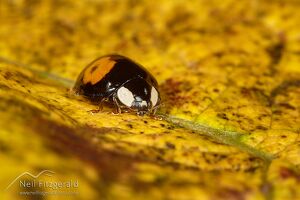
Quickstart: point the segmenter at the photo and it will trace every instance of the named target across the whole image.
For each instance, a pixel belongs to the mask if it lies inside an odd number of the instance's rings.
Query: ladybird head
[[[157,89],[150,84],[145,80],[140,78],[136,78],[129,81],[123,85],[117,90],[116,95],[119,102],[124,106],[130,109],[135,111],[139,115],[143,115],[154,110],[156,108],[157,108],[160,102],[160,98]]]

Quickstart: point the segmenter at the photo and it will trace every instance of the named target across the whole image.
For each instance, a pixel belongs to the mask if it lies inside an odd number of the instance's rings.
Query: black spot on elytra
[[[99,66],[93,66],[91,70],[90,71],[91,75],[98,67]]]

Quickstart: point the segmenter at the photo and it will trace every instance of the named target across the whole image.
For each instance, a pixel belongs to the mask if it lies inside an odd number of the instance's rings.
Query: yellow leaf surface
[[[24,199],[33,198],[57,199],[59,195],[46,192],[76,192],[72,195],[62,194],[65,199],[251,199],[300,199],[300,49],[300,2],[293,0],[282,1],[276,0],[259,1],[255,0],[235,1],[231,0],[191,1],[165,1],[156,2],[147,0],[137,1],[123,0],[107,1],[87,0],[77,1],[57,0],[31,1],[19,0],[13,1],[5,0],[0,2],[0,159],[0,199]],[[123,54],[143,65],[155,76],[159,84],[162,101],[157,118],[146,116],[141,117],[132,113],[112,114],[113,108],[105,107],[100,113],[91,113],[98,107],[82,97],[73,95],[70,90],[81,70],[95,58],[111,53]],[[78,187],[69,188],[33,187],[22,187],[20,181],[38,180],[57,182],[73,180],[78,182]],[[45,170],[53,172],[51,177],[43,176],[36,178],[24,177],[12,182],[17,177],[26,171],[36,175]],[[33,194],[38,190],[41,194]]]

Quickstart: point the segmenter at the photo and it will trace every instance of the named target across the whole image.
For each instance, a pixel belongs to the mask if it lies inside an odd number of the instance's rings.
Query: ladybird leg
[[[160,115],[156,115],[156,110],[157,112],[158,107],[156,107],[152,109],[150,113],[150,117],[156,120],[163,120],[163,117]]]
[[[101,102],[98,107],[98,109],[91,110],[89,111],[90,113],[95,114],[102,111],[103,110],[103,106]]]
[[[104,97],[102,100],[101,98],[99,105],[98,104],[98,109],[88,111],[91,112],[89,113],[95,114],[102,111],[103,109],[103,104],[106,99]]]
[[[118,102],[115,96],[114,94],[113,99],[114,104],[116,107],[115,113],[114,111],[113,114],[117,114],[115,115],[120,114],[122,113],[122,111]]]
[[[156,112],[160,105],[155,105],[157,106],[154,106],[151,110],[150,114],[154,116],[155,116]]]
[[[157,110],[160,106],[161,105],[153,107],[150,113],[150,117],[151,117],[156,120],[161,120],[164,118],[162,116],[158,114],[159,115],[156,114]]]
[[[158,107],[154,108],[153,108],[150,113],[150,117],[154,119],[160,119],[156,114],[157,108]]]

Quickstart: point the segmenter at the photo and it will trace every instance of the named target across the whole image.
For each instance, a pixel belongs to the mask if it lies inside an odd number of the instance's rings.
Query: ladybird
[[[109,55],[103,56],[93,61],[86,67],[83,70],[79,75],[73,89],[76,94],[82,95],[91,101],[101,104],[105,101],[117,106],[116,107],[119,114],[123,110],[135,112],[139,115],[143,115],[147,113],[154,114],[160,104],[160,96],[158,88],[158,84],[156,80],[143,66],[124,56],[115,54],[116,55]]]

